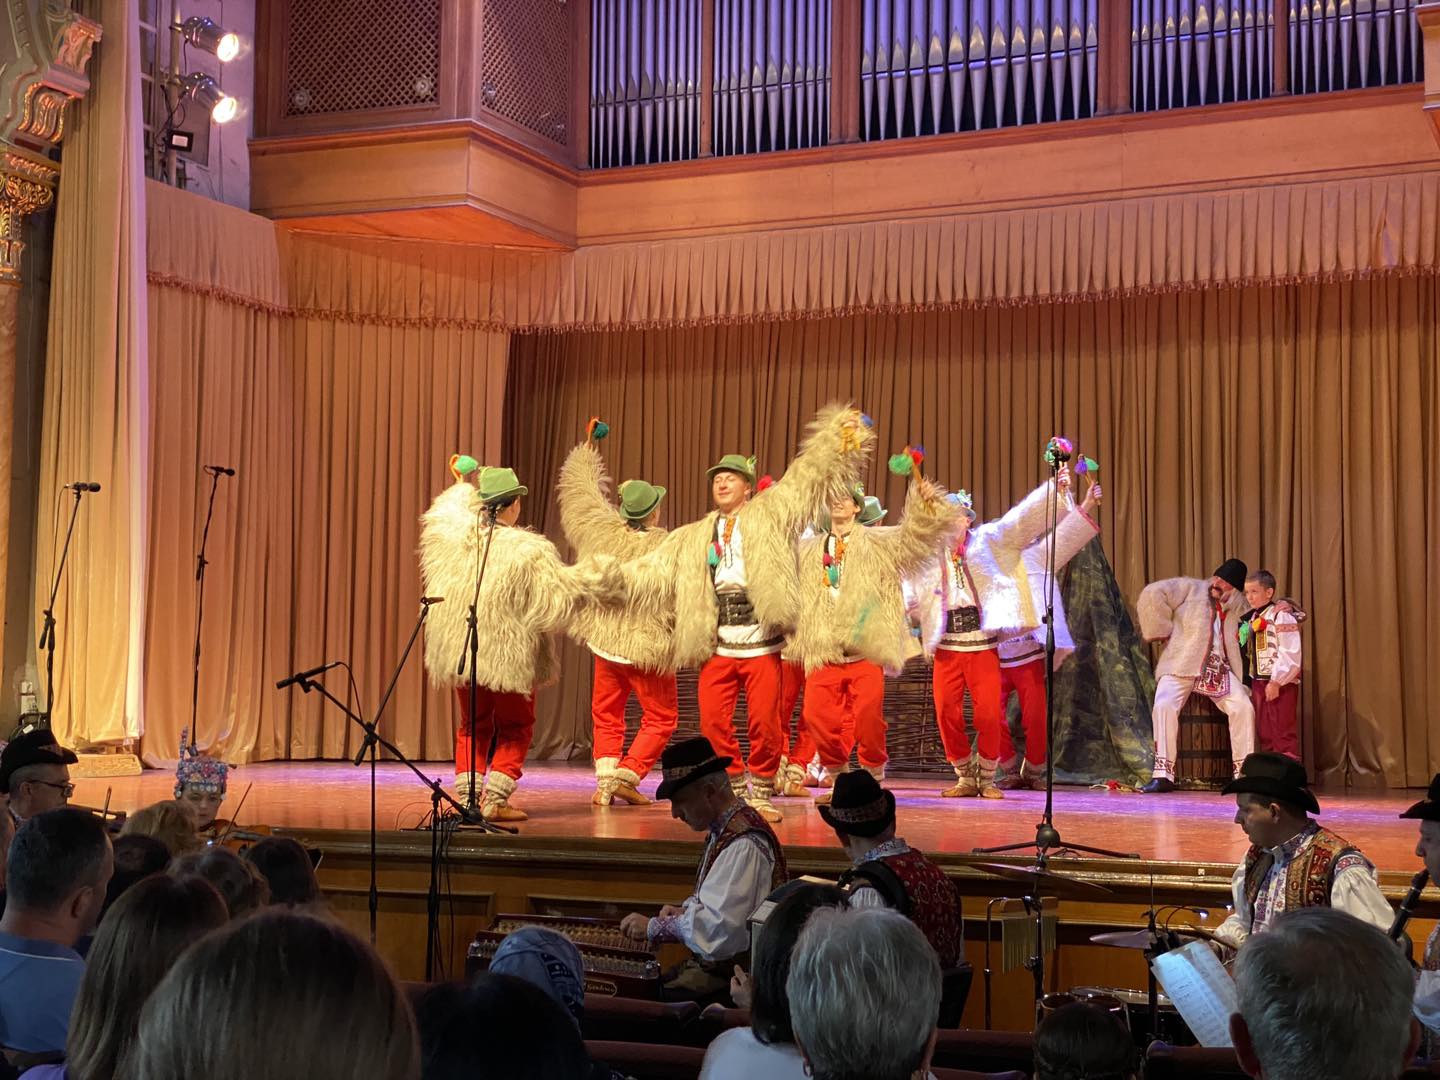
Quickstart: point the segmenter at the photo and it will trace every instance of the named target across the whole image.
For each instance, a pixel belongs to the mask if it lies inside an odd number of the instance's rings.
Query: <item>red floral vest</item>
[[[1285,910],[1293,910],[1303,907],[1330,906],[1332,886],[1337,862],[1346,854],[1358,854],[1358,850],[1343,838],[1323,828],[1319,828],[1311,841],[1290,865],[1285,884]],[[1245,858],[1244,894],[1252,910],[1272,864],[1265,850],[1252,845]]]
[[[722,851],[747,834],[754,833],[770,853],[772,860],[771,890],[777,888],[788,880],[788,871],[781,846],[769,823],[755,810],[747,805],[741,805],[730,817],[718,835],[708,843],[700,864],[696,881],[697,889]]]
[[[907,916],[920,929],[937,953],[942,970],[958,967],[964,956],[963,935],[963,919],[960,896],[954,884],[939,866],[918,851],[911,850],[861,864],[846,875],[850,879],[859,878],[876,887],[894,909]]]

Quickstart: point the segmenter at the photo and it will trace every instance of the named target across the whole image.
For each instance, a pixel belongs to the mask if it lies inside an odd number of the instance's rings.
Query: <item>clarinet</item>
[[[1412,879],[1410,886],[1387,936],[1393,941],[1399,941],[1413,915],[1413,911],[1429,878],[1428,870],[1422,868]]]

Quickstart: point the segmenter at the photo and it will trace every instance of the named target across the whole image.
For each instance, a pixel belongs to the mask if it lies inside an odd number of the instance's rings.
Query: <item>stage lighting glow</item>
[[[239,55],[241,44],[239,36],[233,32],[225,30],[208,17],[196,16],[186,19],[182,26],[182,31],[187,42],[196,47],[213,54],[223,63],[231,61]]]
[[[235,118],[239,111],[239,105],[236,99],[226,94],[210,76],[202,73],[191,73],[182,80],[183,92],[194,99],[201,107],[207,110],[214,122],[223,124]]]

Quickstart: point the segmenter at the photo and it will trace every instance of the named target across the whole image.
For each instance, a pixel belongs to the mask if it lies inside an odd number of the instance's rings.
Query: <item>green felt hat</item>
[[[863,499],[863,505],[857,518],[860,525],[865,526],[877,524],[886,516],[886,510],[877,497],[868,495]]]
[[[707,470],[707,477],[711,479],[719,472],[726,471],[739,475],[753,485],[756,479],[756,463],[754,457],[748,457],[738,454],[726,454],[714,465]]]
[[[619,487],[621,513],[630,521],[642,521],[657,509],[666,494],[666,488],[637,479],[631,479],[623,482]]]
[[[487,504],[501,502],[520,496],[528,495],[528,488],[520,484],[513,469],[500,467],[487,466],[480,468],[477,485],[481,500]]]

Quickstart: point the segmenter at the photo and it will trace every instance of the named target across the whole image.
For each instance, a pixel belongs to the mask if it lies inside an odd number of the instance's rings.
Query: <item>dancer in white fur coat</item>
[[[461,459],[455,474],[467,471],[478,477],[478,485],[461,479],[439,495],[422,518],[421,559],[425,593],[444,597],[447,602],[433,609],[426,627],[425,662],[434,686],[455,689],[463,720],[456,734],[456,782],[463,799],[484,775],[479,802],[486,820],[524,821],[524,811],[510,805],[534,731],[534,690],[556,680],[558,670],[550,635],[572,620],[588,604],[618,604],[625,596],[618,565],[610,561],[566,566],[551,541],[517,525],[522,497],[529,494],[510,468],[476,468],[472,459]],[[465,649],[468,609],[487,535],[493,531],[478,600],[479,645],[475,678],[476,710],[471,717],[468,673],[456,674]],[[471,737],[478,739],[475,774],[469,771]],[[485,505],[497,508],[493,527],[484,522]],[[486,761],[493,734],[495,755]]]

